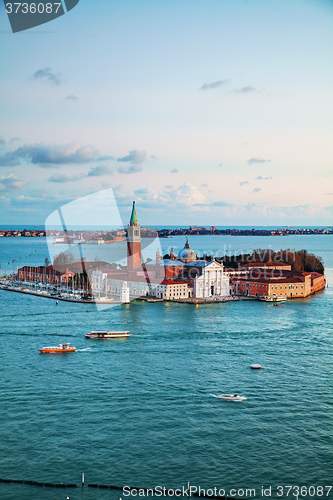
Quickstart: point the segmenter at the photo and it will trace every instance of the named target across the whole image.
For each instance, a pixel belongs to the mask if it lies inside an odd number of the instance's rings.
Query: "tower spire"
[[[133,201],[133,205],[132,210],[130,221],[130,226],[136,226],[138,225],[138,221],[135,208],[135,201]]]

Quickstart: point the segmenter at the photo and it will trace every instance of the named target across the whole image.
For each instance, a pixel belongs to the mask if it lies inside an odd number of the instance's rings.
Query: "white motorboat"
[[[89,334],[85,334],[85,338],[98,339],[120,338],[129,337],[130,335],[129,331],[93,331]]]
[[[217,398],[220,399],[227,401],[235,401],[239,402],[247,399],[248,398],[235,394],[220,394],[222,395],[218,395]]]
[[[254,364],[250,365],[251,370],[252,369],[257,369],[255,370],[261,369],[261,365],[259,364]]]

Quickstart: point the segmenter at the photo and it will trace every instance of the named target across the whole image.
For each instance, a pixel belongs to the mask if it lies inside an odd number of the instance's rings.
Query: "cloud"
[[[172,202],[176,204],[189,206],[197,204],[201,204],[205,203],[206,198],[196,187],[189,183],[185,182],[186,183],[178,187],[179,188],[168,193],[171,198]]]
[[[125,162],[140,163],[144,161],[147,156],[147,155],[146,151],[133,149],[135,150],[129,151],[129,154],[123,157],[118,158],[117,161],[120,162]]]
[[[33,76],[34,80],[41,80],[56,86],[58,86],[64,82],[62,78],[62,74],[53,72],[52,71],[50,67],[46,67],[48,68],[41,69],[35,72]]]
[[[272,180],[272,176],[266,177],[259,176],[254,180]]]
[[[234,92],[235,93],[240,93],[245,94],[253,92],[258,92],[260,91],[251,85],[247,85],[249,86],[245,86],[239,89],[235,89]]]
[[[230,206],[230,204],[226,202],[222,201],[216,201],[218,202],[214,202],[210,205],[217,207],[225,207]]]
[[[67,100],[72,101],[76,101],[79,99],[73,94],[72,94],[68,96],[64,99]]]
[[[4,155],[0,156],[0,167],[3,166],[8,166],[12,167],[20,165],[20,162],[16,155],[12,152],[9,152]]]
[[[175,187],[172,185],[167,185],[166,184],[165,189],[172,189]]]
[[[243,181],[239,183],[240,186],[247,185],[250,183],[247,181]]]
[[[87,163],[93,161],[102,161],[112,159],[114,158],[110,156],[101,156],[98,150],[92,145],[83,146],[78,142],[72,142],[74,143],[61,145],[53,144],[48,145],[43,143],[37,144],[31,144],[25,145],[6,155],[0,156],[0,166],[16,166],[20,164],[19,159],[24,159],[41,167],[46,168],[55,165],[78,164]]]
[[[97,166],[91,168],[87,175],[87,177],[95,177],[100,176],[107,175],[112,173],[109,168],[110,167],[104,166]]]
[[[259,188],[257,187],[253,189],[253,192],[259,192],[263,189],[261,188]]]
[[[174,173],[178,173],[178,169],[176,168],[173,169],[169,172]]]
[[[221,163],[217,166],[222,167],[223,165],[223,163]]]
[[[54,174],[47,180],[50,182],[59,183],[74,182],[80,180],[87,176],[84,174],[77,174],[73,175],[65,174]]]
[[[2,136],[0,136],[0,147],[5,145],[6,143],[6,142]]]
[[[206,182],[205,184],[201,184],[201,187],[208,187],[208,185]]]
[[[0,179],[0,190],[3,191],[11,191],[23,188],[27,183],[28,182],[19,179],[13,174],[12,173],[6,176],[2,176]]]
[[[221,80],[204,84],[200,89],[201,90],[206,90],[215,89],[228,84],[230,83],[230,79],[224,79],[226,80]]]
[[[139,195],[146,194],[150,192],[150,189],[148,188],[140,188],[142,189],[138,189],[134,191],[134,194]]]
[[[270,159],[265,159],[258,157],[253,157],[247,161],[248,166],[249,165],[256,164],[267,163],[271,161]]]
[[[122,174],[130,174],[140,172],[143,170],[141,165],[132,165],[129,167],[119,167],[117,171]]]
[[[11,138],[9,141],[9,144],[13,144],[13,143],[21,141],[21,138],[17,137],[13,137],[15,138]]]

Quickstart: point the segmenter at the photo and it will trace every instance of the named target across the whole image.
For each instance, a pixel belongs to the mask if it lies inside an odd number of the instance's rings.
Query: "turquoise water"
[[[177,487],[190,483],[205,488],[256,488],[256,498],[261,498],[261,486],[273,486],[272,498],[277,498],[276,485],[332,485],[333,446],[333,334],[332,322],[333,288],[329,288],[306,300],[295,300],[279,307],[259,302],[240,302],[199,306],[177,304],[136,302],[98,312],[92,304],[74,304],[4,291],[0,291],[0,477],[51,482],[79,483],[84,471],[87,483]],[[120,499],[119,492],[88,489],[66,491],[0,483],[0,500],[79,499],[91,500]],[[47,254],[44,239],[16,240],[0,239],[0,255],[2,270],[13,259],[22,256],[18,265],[42,263]],[[274,248],[306,248],[323,257],[327,268],[328,282],[332,284],[333,252],[331,237],[305,236],[274,241]],[[130,339],[98,342],[84,339],[84,334],[94,329],[127,329],[131,331]],[[73,343],[79,349],[72,356],[41,356],[37,348],[66,341]],[[265,238],[240,238],[231,239],[237,249],[244,245],[244,250],[266,246]],[[220,401],[210,395],[235,391],[249,398],[245,402],[233,404]],[[190,242],[195,251],[211,246],[215,254],[222,242],[208,238]],[[256,373],[249,369],[250,363],[260,363],[264,368]],[[163,247],[169,245],[173,239],[162,240]]]

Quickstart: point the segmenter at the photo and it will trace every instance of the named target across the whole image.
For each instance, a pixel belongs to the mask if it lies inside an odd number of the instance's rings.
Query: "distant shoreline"
[[[154,230],[154,235],[152,235],[149,229],[141,237],[151,237],[157,235],[161,238],[168,238],[174,236],[206,236],[210,235],[214,236],[218,235],[231,236],[275,236],[308,235],[333,235],[333,227],[329,226],[316,228],[300,228],[286,227],[273,229],[253,228],[240,229],[232,228],[220,229],[213,226],[209,228],[203,227],[190,226],[189,228],[167,228]],[[119,237],[109,241],[105,241],[105,235],[111,231],[105,229],[101,230],[69,230],[66,235],[63,231],[52,231],[50,235],[46,230],[24,230],[10,229],[0,230],[0,238],[27,238],[54,237],[62,235],[62,237],[75,237],[77,233],[82,235],[82,231],[89,239],[88,243],[92,243],[99,240],[103,243],[107,243],[116,242]],[[125,236],[125,231],[122,230],[123,236]],[[86,243],[83,238],[82,243]],[[62,243],[61,241],[56,243]],[[73,243],[70,241],[67,243]]]

